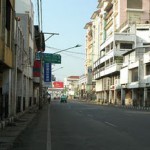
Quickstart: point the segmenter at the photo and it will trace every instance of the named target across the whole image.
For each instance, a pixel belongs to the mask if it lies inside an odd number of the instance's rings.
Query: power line
[[[43,16],[42,11],[42,0],[40,0],[40,6],[41,18],[41,30],[43,30],[43,21],[42,14]]]
[[[66,54],[62,54],[65,55],[76,58],[80,59],[85,60],[85,59],[77,56]]]
[[[86,53],[78,52],[66,51],[65,52],[77,54],[84,55],[86,56],[87,55]],[[48,46],[45,46],[48,48],[53,50],[57,50],[60,51],[61,49],[56,48]],[[87,54],[89,55],[98,55],[96,54]]]

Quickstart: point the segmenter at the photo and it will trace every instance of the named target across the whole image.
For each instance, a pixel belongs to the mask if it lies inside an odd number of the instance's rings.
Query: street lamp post
[[[41,34],[49,34],[50,36],[45,40],[44,41],[44,42],[51,38],[51,37],[55,35],[59,35],[59,33],[52,33],[42,32],[41,30],[40,37],[40,47],[41,49],[40,54],[41,52],[40,59],[40,64],[41,62],[40,71],[40,80],[39,95],[39,109],[42,109],[43,97],[43,90],[42,92],[43,88],[42,82],[43,80],[42,81],[43,75],[43,63],[42,65],[43,61],[43,57],[44,57],[42,53],[42,49],[43,39],[43,35]]]
[[[43,89],[42,85],[42,81],[43,73],[42,75],[43,68],[42,61],[43,63],[44,55],[43,56],[41,51],[41,60],[40,58],[41,62],[41,70],[40,83],[40,96],[39,105],[39,109],[43,108],[42,107],[42,101],[43,103],[42,96],[42,87]],[[56,54],[60,53],[64,51],[68,51],[67,50],[79,47],[80,47],[82,46],[78,44],[72,47],[61,50],[60,50],[56,52],[51,54]],[[56,70],[63,68],[63,67],[59,68]],[[50,37],[52,37],[51,35]],[[54,71],[56,71],[55,69]]]

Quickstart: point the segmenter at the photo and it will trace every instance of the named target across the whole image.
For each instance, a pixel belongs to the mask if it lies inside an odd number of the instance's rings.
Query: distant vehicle
[[[67,103],[67,96],[66,95],[62,95],[60,98],[60,102],[63,103]]]

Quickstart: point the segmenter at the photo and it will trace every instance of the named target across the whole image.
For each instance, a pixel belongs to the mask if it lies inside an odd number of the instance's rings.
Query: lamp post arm
[[[62,53],[60,52],[66,51],[70,49],[77,48],[77,47],[81,47],[81,45],[77,45],[66,49],[61,50],[54,53],[52,54]]]
[[[43,33],[46,34],[52,34],[44,41],[46,41],[51,38],[51,37],[55,35],[59,35],[59,33]]]
[[[58,68],[54,70],[51,71],[54,72],[63,68],[64,67],[59,67],[61,68]]]

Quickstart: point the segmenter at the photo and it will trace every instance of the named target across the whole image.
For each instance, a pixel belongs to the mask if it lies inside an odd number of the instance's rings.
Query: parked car
[[[66,95],[62,95],[60,99],[60,102],[63,103],[67,103],[67,96]]]

